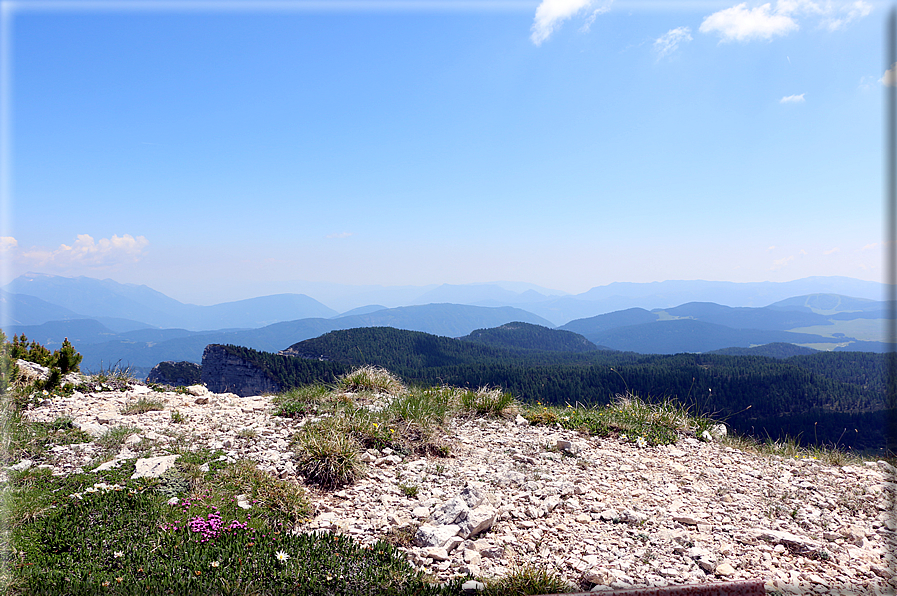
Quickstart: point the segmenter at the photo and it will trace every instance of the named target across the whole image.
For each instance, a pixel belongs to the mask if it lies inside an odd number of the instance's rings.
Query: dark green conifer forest
[[[335,331],[291,346],[283,352],[293,357],[288,360],[272,355],[259,357],[271,374],[286,386],[313,379],[329,382],[347,368],[369,364],[385,367],[410,384],[503,387],[522,401],[558,405],[600,406],[629,391],[649,400],[674,399],[697,414],[709,414],[727,423],[734,431],[761,439],[789,436],[807,444],[835,445],[856,450],[876,450],[886,445],[884,355],[864,352],[825,352],[781,358],[706,354],[649,355],[617,351],[554,352],[509,348],[384,327]]]

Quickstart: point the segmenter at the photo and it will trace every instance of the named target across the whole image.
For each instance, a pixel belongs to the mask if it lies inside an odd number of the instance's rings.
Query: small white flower
[[[647,441],[643,438],[645,437],[638,437],[636,440],[636,444],[638,448],[643,448],[647,447]]]
[[[277,551],[276,556],[277,560],[280,562],[284,562],[288,559],[290,558],[288,554],[283,551]]]
[[[123,551],[115,551],[114,554],[114,558],[120,558],[124,556],[124,555]]]
[[[212,562],[211,563],[211,567],[216,568],[220,566],[220,562],[218,561],[214,561]]]

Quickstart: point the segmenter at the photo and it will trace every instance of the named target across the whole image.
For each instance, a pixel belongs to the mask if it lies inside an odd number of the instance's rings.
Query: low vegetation
[[[460,594],[463,577],[441,585],[412,568],[399,548],[411,538],[394,534],[367,548],[342,535],[293,533],[313,512],[307,492],[298,484],[277,478],[246,461],[228,462],[221,452],[173,442],[172,450],[181,456],[175,466],[160,478],[131,480],[136,460],[126,460],[116,469],[59,476],[37,467],[8,472],[0,491],[4,524],[0,531],[0,581],[11,595],[52,594],[321,594],[421,595]],[[675,443],[681,436],[699,436],[714,425],[713,419],[695,416],[672,401],[652,402],[627,393],[602,406],[522,404],[500,389],[407,386],[383,369],[365,368],[337,378],[332,385],[307,385],[273,397],[278,416],[303,417],[307,422],[292,440],[298,469],[308,482],[328,491],[349,484],[364,476],[363,454],[369,448],[403,457],[412,454],[447,455],[451,447],[443,441],[448,423],[455,417],[524,417],[532,424],[552,425],[600,436],[613,436],[642,447]],[[91,441],[65,417],[43,424],[25,419],[22,409],[36,398],[43,399],[66,388],[45,389],[12,383],[2,394],[2,462],[6,467],[25,459],[42,460],[52,445]],[[572,590],[549,568],[524,566],[499,579],[486,579],[486,594],[545,594]],[[838,449],[804,448],[794,441],[758,443],[731,436],[724,439],[734,446],[780,457],[813,457],[841,465],[850,459]],[[110,454],[138,429],[122,425],[93,440]],[[401,485],[403,493],[412,498],[419,490],[413,485]],[[147,411],[148,400],[133,411]]]

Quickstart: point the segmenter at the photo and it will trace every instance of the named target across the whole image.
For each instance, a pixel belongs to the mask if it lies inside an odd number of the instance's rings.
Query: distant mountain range
[[[207,306],[186,305],[144,285],[120,284],[111,280],[99,280],[85,277],[71,278],[38,274],[28,274],[17,278],[3,288],[5,299],[12,301],[13,324],[22,325],[40,324],[52,320],[68,320],[76,318],[89,318],[98,320],[118,332],[144,327],[178,327],[194,331],[230,328],[256,328],[282,321],[304,318],[330,318],[338,313],[310,297],[300,294],[281,294]],[[59,314],[47,319],[49,309],[55,305]]]
[[[546,326],[549,322],[524,310],[508,307],[491,308],[462,305],[432,304],[379,310],[375,312],[328,319],[310,318],[277,323],[256,329],[205,331],[200,332],[181,329],[162,329],[146,328],[117,334],[94,319],[81,319],[55,321],[33,326],[7,326],[6,334],[21,333],[51,348],[67,337],[83,356],[82,369],[97,370],[120,362],[141,371],[165,360],[201,362],[203,349],[209,344],[232,344],[274,353],[298,341],[317,337],[330,331],[363,327],[392,327],[450,337],[463,336],[477,329],[497,326],[513,321],[519,321]]]
[[[0,298],[13,318],[3,327],[7,334],[22,333],[52,348],[67,336],[84,356],[83,367],[89,371],[119,363],[141,371],[167,360],[199,362],[207,344],[232,344],[275,353],[297,342],[337,330],[384,326],[487,343],[518,342],[520,346],[549,351],[576,336],[561,333],[579,334],[579,349],[608,349],[646,353],[708,352],[730,349],[749,349],[768,344],[788,344],[816,350],[883,351],[883,319],[889,314],[888,304],[869,297],[883,293],[884,285],[845,278],[812,278],[784,283],[735,284],[730,282],[674,281],[649,284],[609,284],[573,297],[527,284],[484,284],[431,286],[408,301],[437,300],[477,301],[481,304],[457,303],[411,304],[388,308],[381,303],[359,306],[341,314],[305,294],[280,294],[208,306],[186,305],[147,287],[103,280],[32,274],[21,276],[0,290]],[[855,291],[856,295],[814,291],[796,296],[788,291],[840,288]],[[704,298],[726,299],[741,306],[724,306]],[[669,300],[700,296],[703,300],[669,304]],[[623,306],[615,312],[597,312],[611,304]],[[565,318],[574,312],[587,313],[570,320]],[[562,322],[555,334],[544,333]],[[400,289],[412,297],[410,287]],[[754,301],[763,306],[743,306]]]
[[[267,296],[208,306],[185,304],[143,285],[126,284],[84,277],[72,278],[29,272],[15,279],[0,290],[10,293],[16,324],[33,325],[55,320],[90,318],[99,320],[116,331],[126,331],[122,326],[177,327],[195,331],[229,328],[255,328],[278,322],[309,318],[330,318],[338,315],[367,313],[380,309],[441,303],[491,307],[506,306],[517,307],[539,316],[558,327],[574,320],[632,308],[665,309],[691,302],[712,302],[733,307],[762,307],[797,296],[833,294],[878,302],[884,298],[884,284],[841,277],[812,277],[789,282],[758,282],[670,281],[646,283],[616,283],[595,287],[576,296],[530,284],[505,282],[412,287],[354,286],[297,282],[292,286],[303,288],[305,292],[281,292]],[[49,313],[48,306],[57,309],[56,314]]]

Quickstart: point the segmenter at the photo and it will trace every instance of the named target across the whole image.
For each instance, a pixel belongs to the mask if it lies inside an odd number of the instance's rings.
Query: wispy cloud
[[[542,0],[536,11],[534,21],[531,28],[531,41],[538,47],[550,37],[555,30],[566,20],[591,8],[596,4],[595,0]],[[582,29],[587,32],[597,16],[609,10],[613,0],[606,0],[598,5],[591,13]]]
[[[805,103],[805,94],[801,94],[799,95],[794,95],[782,97],[780,100],[780,103]]]
[[[669,31],[654,42],[654,50],[660,59],[676,51],[681,43],[686,43],[692,41],[689,27],[678,27]]]
[[[89,234],[79,234],[72,246],[62,244],[56,249],[51,251],[37,248],[22,253],[22,258],[31,263],[39,266],[54,267],[65,267],[77,265],[95,267],[109,266],[127,262],[136,262],[143,256],[144,250],[149,243],[145,237],[126,234],[120,237],[114,234],[111,238],[96,241]]]
[[[773,265],[769,270],[775,270],[780,269],[786,266],[791,261],[795,259],[794,255],[786,257],[773,261]]]
[[[328,239],[335,239],[346,238],[351,236],[354,234],[351,232],[343,232],[339,233],[335,233],[329,234],[325,237]]]
[[[824,251],[823,255],[828,255],[840,252],[840,248],[838,246],[827,251]]]
[[[746,2],[717,12],[705,18],[700,27],[699,32],[719,34],[721,42],[737,41],[770,40],[774,37],[786,35],[801,28],[797,19],[808,19],[815,20],[819,27],[831,31],[840,29],[852,22],[869,15],[873,6],[863,0],[856,0],[848,2],[828,0],[824,2],[816,2],[812,0],[778,0],[773,8],[772,4],[768,3],[749,9]]]
[[[872,6],[862,0],[858,0],[847,5],[841,7],[841,13],[837,15],[827,17],[824,21],[824,26],[831,31],[837,30],[854,21],[869,15],[872,10]]]
[[[864,76],[860,78],[859,87],[862,91],[867,91],[873,88],[876,82],[881,82],[881,78],[877,80],[875,76]]]
[[[11,251],[16,248],[18,244],[17,240],[13,237],[0,237],[0,253],[3,253]]]

